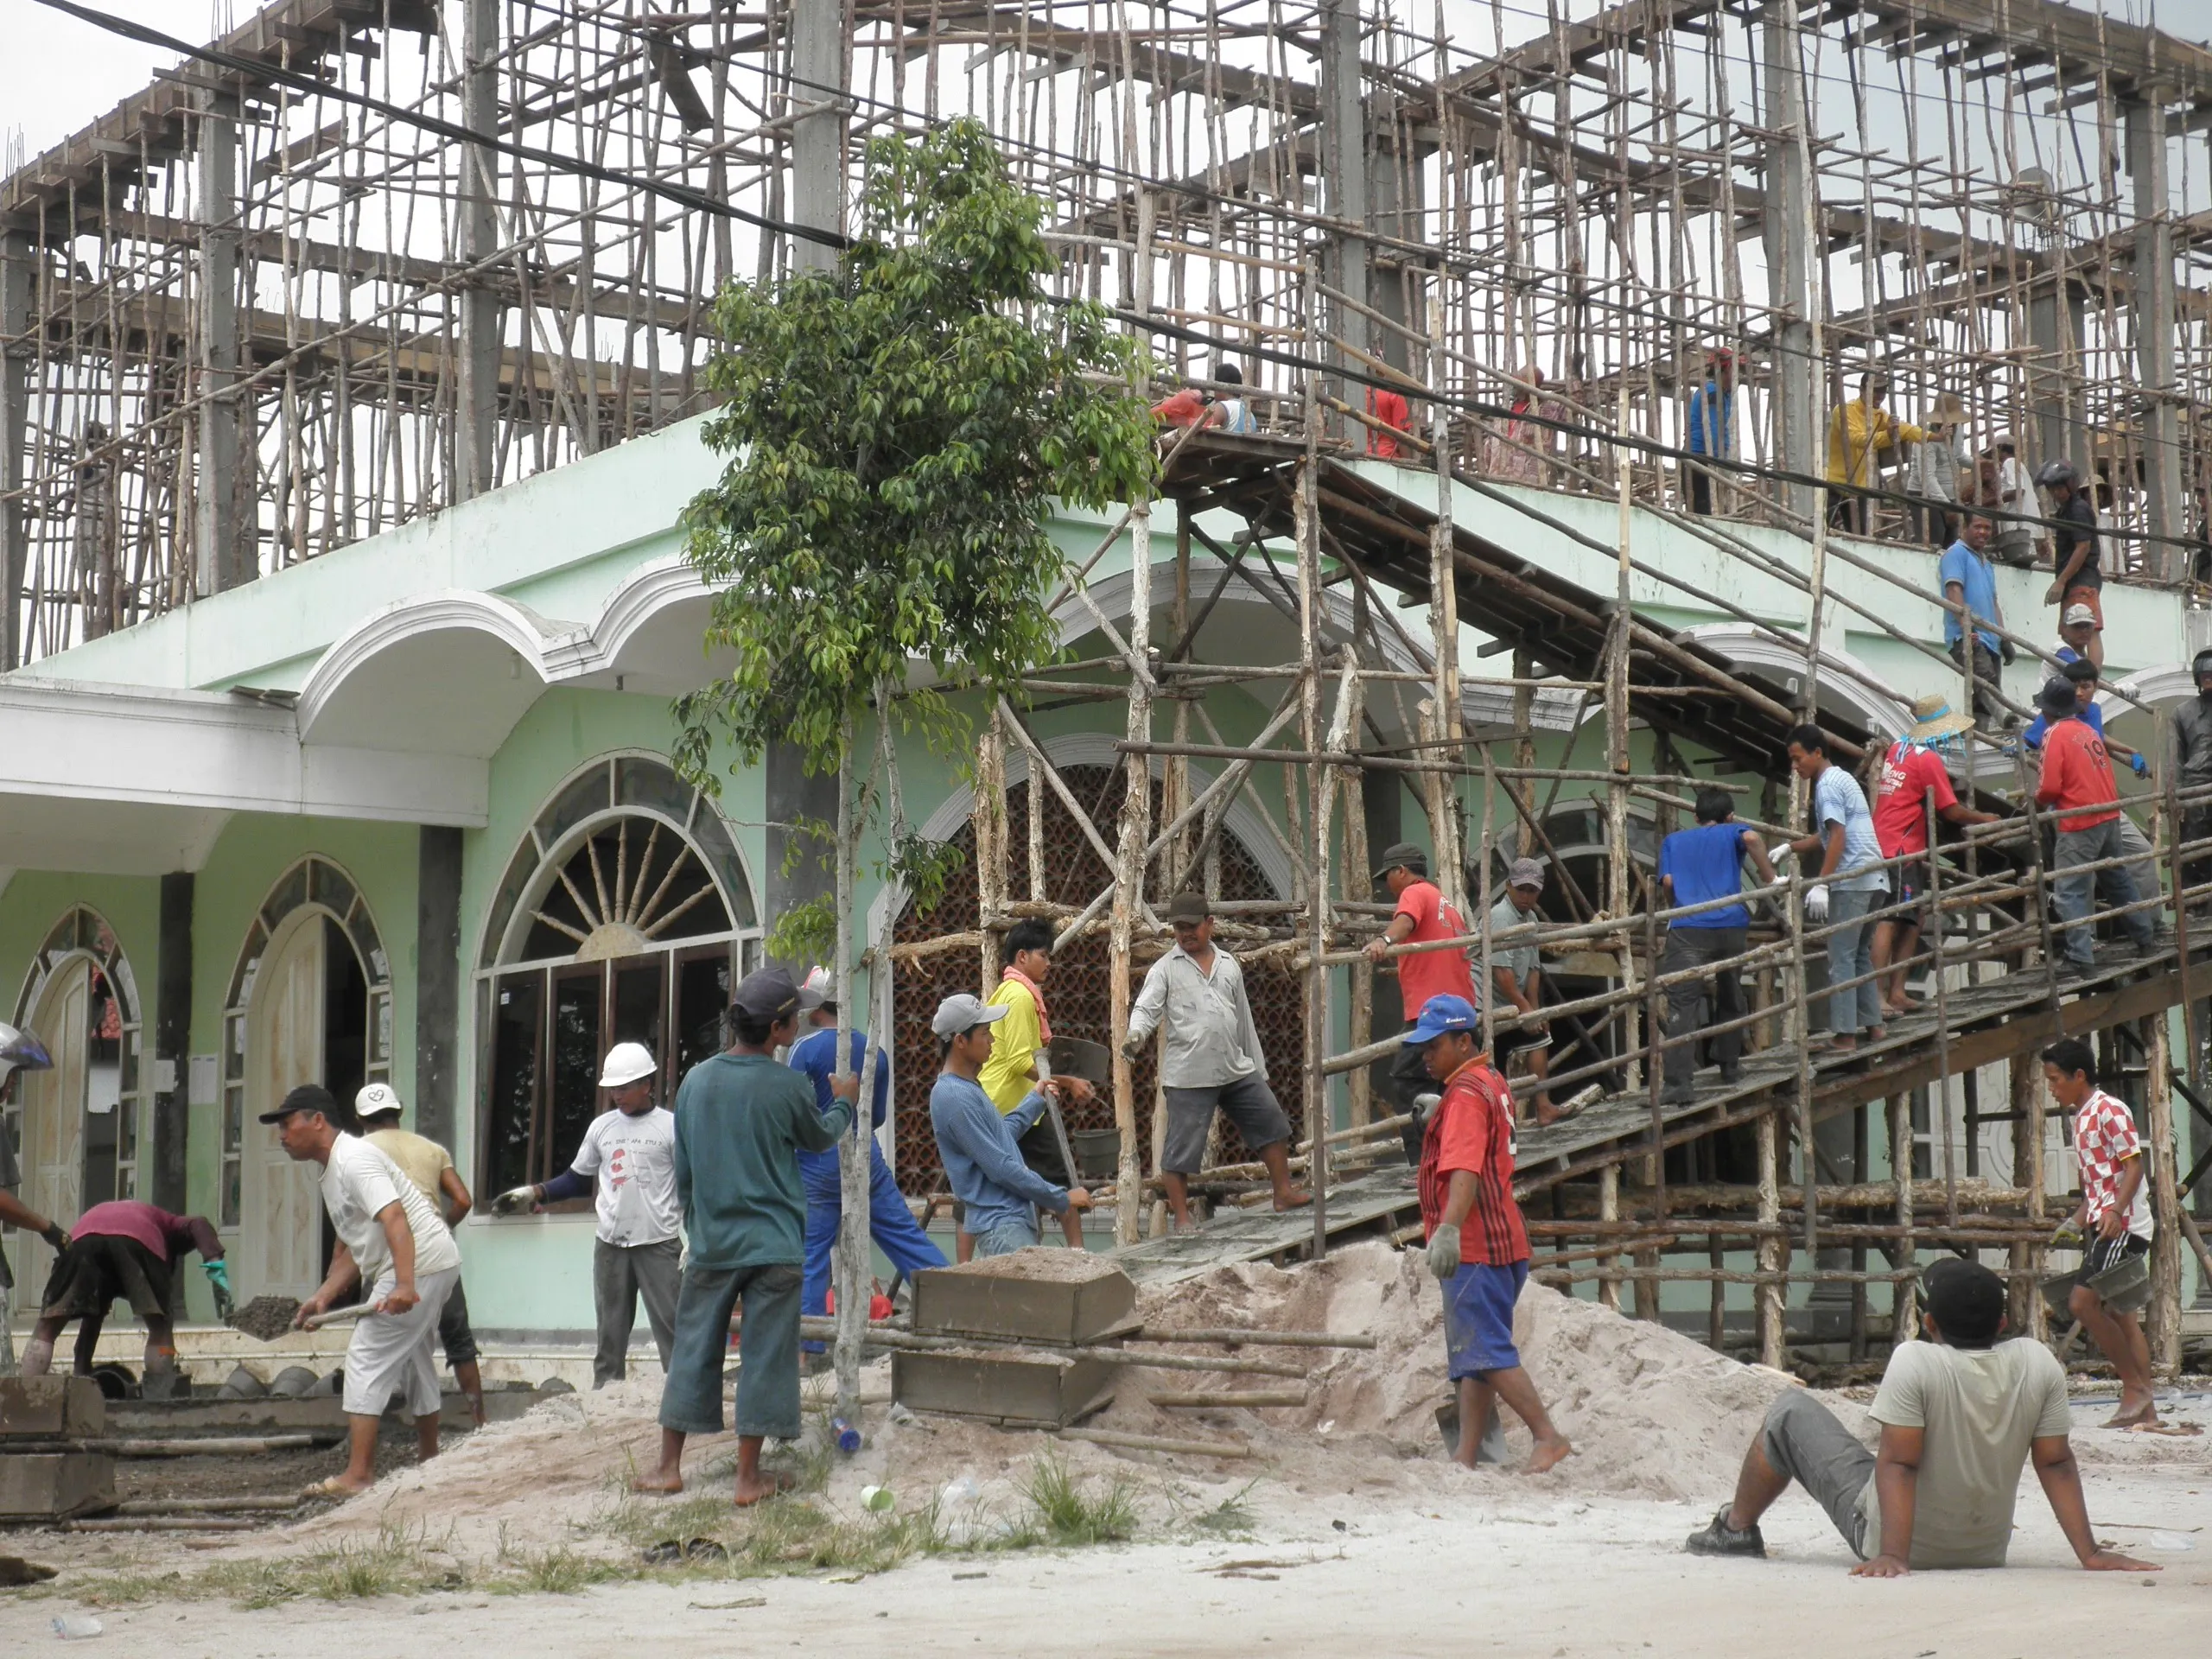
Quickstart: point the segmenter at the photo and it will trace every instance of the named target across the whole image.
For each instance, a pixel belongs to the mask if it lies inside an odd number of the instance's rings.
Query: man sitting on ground
[[[1745,1013],[1735,959],[1746,949],[1749,907],[1739,902],[1671,919],[1660,973],[1664,976],[1713,965],[1713,995],[1703,978],[1668,986],[1669,1047],[1664,1052],[1662,1101],[1678,1104],[1694,1102],[1697,1044],[1693,1036],[1711,1023],[1727,1025]],[[1777,879],[1759,834],[1735,820],[1732,798],[1726,790],[1707,787],[1696,796],[1696,827],[1670,833],[1661,844],[1658,872],[1668,908],[1684,907],[1741,894],[1743,860],[1749,856],[1765,884]],[[1739,1026],[1717,1033],[1711,1041],[1724,1085],[1739,1078],[1744,1032]]]
[[[2146,1297],[2107,1300],[2091,1287],[2092,1281],[2133,1258],[2147,1255],[2154,1233],[2141,1141],[2127,1105],[2097,1086],[2097,1061],[2088,1042],[2069,1037],[2042,1051],[2044,1076],[2052,1097],[2063,1109],[2075,1113],[2072,1140],[2081,1173],[2082,1200],[2059,1233],[2087,1237],[2086,1254],[2068,1306],[2119,1375],[2122,1391],[2118,1410],[2105,1427],[2120,1428],[2156,1426],[2159,1421],[2152,1389],[2149,1353],[2138,1312]]]
[[[1005,1005],[988,1006],[969,993],[945,997],[933,1018],[931,1029],[944,1048],[943,1069],[931,1093],[931,1118],[947,1182],[961,1204],[977,1259],[1003,1255],[1039,1243],[1034,1210],[1040,1206],[1068,1221],[1076,1248],[1081,1248],[1080,1212],[1090,1207],[1090,1193],[1081,1186],[1061,1187],[1036,1172],[1023,1158],[1019,1140],[1043,1116],[1047,1103],[1043,1090],[1058,1087],[1050,1080],[1032,1090],[1010,1112],[1001,1113],[977,1081],[992,1053],[995,1024],[1009,1017]]]
[[[2030,1458],[2055,1516],[2083,1567],[2091,1571],[2156,1570],[2098,1545],[2087,1515],[2079,1470],[2070,1449],[2065,1371],[2044,1344],[2026,1337],[2002,1342],[2007,1297],[2002,1280],[1980,1264],[1946,1257],[1923,1273],[1925,1341],[1906,1341],[1894,1349],[1870,1414],[1881,1427],[1878,1452],[1868,1452],[1830,1411],[1804,1389],[1791,1388],[1776,1399],[1741,1467],[1734,1498],[1685,1544],[1692,1554],[1764,1557],[1758,1521],[1796,1479],[1823,1507],[1858,1559],[1853,1575],[1890,1579],[1921,1569],[2002,1567],[2005,1562],[2022,1463]]]
[[[1573,1452],[1572,1445],[1554,1426],[1513,1343],[1513,1310],[1528,1276],[1529,1251],[1525,1225],[1513,1193],[1514,1121],[1510,1094],[1482,1047],[1479,1016],[1466,1000],[1442,995],[1431,999],[1401,1044],[1421,1051],[1432,1079],[1445,1087],[1442,1098],[1428,1116],[1416,1183],[1430,1272],[1442,1282],[1448,1375],[1458,1387],[1459,1435],[1455,1460],[1472,1469],[1495,1404],[1501,1400],[1523,1421],[1535,1440],[1525,1473],[1544,1473]]]
[[[61,1243],[46,1287],[41,1313],[23,1355],[25,1376],[46,1375],[60,1332],[72,1319],[79,1321],[73,1369],[78,1376],[89,1376],[104,1321],[114,1301],[126,1299],[145,1327],[144,1376],[149,1398],[173,1389],[175,1374],[175,1319],[182,1307],[182,1288],[173,1277],[187,1252],[199,1251],[221,1317],[232,1312],[226,1255],[210,1220],[200,1216],[176,1216],[143,1201],[122,1200],[99,1204],[85,1211],[70,1234],[47,1224],[45,1236]],[[16,1218],[0,1209],[0,1219]]]
[[[1214,947],[1210,906],[1202,892],[1178,893],[1166,910],[1178,944],[1150,967],[1132,1008],[1124,1053],[1134,1062],[1164,1021],[1166,1038],[1160,1071],[1168,1121],[1160,1178],[1179,1231],[1192,1229],[1186,1178],[1203,1167],[1209,1131],[1217,1110],[1234,1122],[1246,1147],[1268,1168],[1277,1211],[1309,1204],[1312,1197],[1292,1184],[1288,1165],[1289,1121],[1265,1079],[1265,1063],[1240,968],[1234,957]]]

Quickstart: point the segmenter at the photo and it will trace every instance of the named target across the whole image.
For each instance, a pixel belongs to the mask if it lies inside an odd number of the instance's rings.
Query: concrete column
[[[155,1090],[151,1126],[152,1147],[149,1201],[174,1213],[184,1213],[188,1208],[188,1056],[193,985],[193,930],[195,878],[189,871],[167,873],[161,878],[156,986],[152,1050],[157,1082],[166,1068],[171,1086]]]
[[[198,303],[199,472],[194,499],[194,550],[195,595],[204,596],[244,584],[257,573],[257,526],[247,459],[239,435],[252,428],[235,394],[241,378],[238,307],[240,262],[238,186],[238,101],[226,95],[203,92],[199,96],[200,130],[197,155],[200,251]]]
[[[416,1132],[455,1151],[457,1133],[456,1087],[460,1047],[459,1022],[464,976],[460,958],[460,914],[462,879],[462,832],[455,827],[425,825],[419,829],[415,1070],[411,1097]]]
[[[34,309],[35,269],[31,238],[20,229],[0,228],[0,671],[18,667],[24,659],[22,596],[29,572],[28,515],[17,494],[24,482],[32,341],[29,340]]]
[[[2169,193],[2167,112],[2163,90],[2154,88],[2126,111],[2127,149],[2138,223],[2134,249],[2133,296],[2142,410],[2145,526],[2153,537],[2180,537],[2188,524],[2174,391],[2177,330],[2174,245]],[[2147,548],[2152,572],[2164,578],[2178,575],[2181,550],[2154,541]]]
[[[501,356],[502,309],[486,276],[473,276],[460,292],[461,351],[456,402],[453,493],[456,502],[486,493],[494,486],[499,373]],[[464,124],[474,132],[496,133],[499,124],[499,0],[465,0],[462,92]],[[461,258],[472,264],[492,256],[499,245],[498,211],[499,177],[497,152],[487,146],[472,146],[467,153],[460,226]]]
[[[1327,191],[1326,211],[1337,219],[1365,227],[1370,225],[1370,178],[1360,54],[1360,12],[1358,0],[1322,0],[1319,19],[1322,176]],[[1323,279],[1362,304],[1369,304],[1370,246],[1365,236],[1338,231],[1331,235]],[[1316,308],[1338,337],[1359,349],[1371,351],[1370,321],[1348,305]],[[1346,384],[1338,395],[1356,407],[1364,407],[1363,391],[1357,385]],[[1325,355],[1350,366],[1363,367],[1349,353],[1333,349]]]
[[[845,219],[845,164],[849,105],[843,93],[847,88],[846,0],[793,0],[791,8],[791,108],[798,113],[792,125],[791,215],[798,224],[842,231]],[[795,238],[792,252],[794,270],[833,270],[837,260],[835,250],[823,244]]]
[[[1391,116],[1391,107],[1402,101],[1392,95],[1378,95],[1376,117],[1367,156],[1367,219],[1381,234],[1405,241],[1420,241],[1423,204],[1423,173],[1414,157],[1409,177],[1404,176],[1395,143],[1408,141],[1406,131]],[[1419,332],[1427,327],[1428,275],[1422,273],[1408,282],[1398,268],[1370,268],[1369,302],[1376,312]],[[1413,373],[1416,365],[1410,360],[1409,342],[1394,330],[1372,326],[1369,349],[1395,367]],[[1396,251],[1384,257],[1391,261],[1406,262],[1413,257]],[[1393,142],[1387,145],[1376,138],[1378,134],[1389,134]]]
[[[1773,368],[1777,459],[1783,468],[1801,475],[1816,474],[1821,469],[1821,435],[1816,429],[1817,391],[1825,366],[1814,359],[1811,249],[1806,242],[1806,184],[1798,131],[1806,111],[1797,24],[1791,0],[1766,0],[1762,20],[1766,73],[1763,120],[1776,136],[1764,147],[1762,162],[1764,202],[1762,235],[1776,319]],[[1796,483],[1778,486],[1780,501],[1790,511],[1808,518],[1812,511],[1811,487]]]
[[[2029,304],[2028,393],[2036,448],[2029,461],[2031,472],[2049,460],[2064,459],[2086,470],[2089,457],[2080,394],[2079,346],[2086,321],[2086,297],[2071,278],[2066,249],[2055,239],[2049,255],[2050,270],[2033,280]]]

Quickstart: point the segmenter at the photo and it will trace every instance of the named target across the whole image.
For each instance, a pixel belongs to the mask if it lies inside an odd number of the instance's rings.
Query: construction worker
[[[1702,463],[1709,459],[1732,460],[1735,455],[1736,359],[1732,350],[1718,347],[1707,353],[1707,372],[1702,384],[1693,391],[1688,410],[1686,448],[1690,458],[1683,468],[1688,482],[1688,511],[1696,515],[1709,515],[1714,511],[1713,475]]]
[[[1459,1435],[1455,1460],[1472,1468],[1495,1403],[1502,1402],[1522,1420],[1535,1440],[1525,1473],[1543,1473],[1572,1453],[1573,1446],[1554,1427],[1522,1363],[1513,1338],[1513,1310],[1528,1276],[1529,1249],[1524,1223],[1513,1193],[1514,1128],[1510,1093],[1483,1049],[1479,1015],[1467,1000],[1446,994],[1431,999],[1401,1044],[1421,1052],[1432,1080],[1443,1087],[1443,1096],[1427,1119],[1417,1181],[1429,1269],[1443,1287],[1448,1375],[1458,1387]]]
[[[1526,1016],[1538,1014],[1541,999],[1541,970],[1539,948],[1534,939],[1525,938],[1501,948],[1493,943],[1491,953],[1491,988],[1503,1004]],[[1572,1115],[1555,1108],[1547,1086],[1550,1040],[1548,1024],[1526,1025],[1499,1035],[1500,1066],[1510,1075],[1516,1058],[1523,1061],[1533,1081],[1533,1101],[1539,1127],[1548,1127]],[[1503,930],[1525,927],[1543,921],[1541,901],[1547,879],[1544,866],[1535,858],[1516,858],[1508,868],[1505,889],[1492,906],[1489,920],[1493,939]]]
[[[842,1142],[829,1152],[800,1151],[798,1157],[807,1202],[802,1311],[807,1316],[828,1313],[832,1259],[842,1217],[840,1165],[847,1146]],[[898,1273],[906,1275],[947,1265],[946,1258],[916,1221],[874,1134],[869,1135],[869,1229],[872,1240]],[[802,988],[824,999],[806,1015],[813,1029],[790,1050],[788,1064],[811,1079],[817,1110],[829,1114],[835,1101],[830,1086],[836,1071],[836,1028],[838,1014],[832,976],[824,966],[810,971]],[[888,1056],[876,1046],[870,1126],[880,1130],[887,1117],[890,1083]],[[867,1034],[855,1027],[848,1033],[848,1065],[854,1075],[861,1073],[868,1047]],[[808,1344],[809,1351],[820,1351],[821,1344]]]
[[[2056,576],[2046,594],[2045,603],[2061,607],[2062,616],[2076,606],[2085,606],[2093,613],[2096,624],[2086,655],[2101,670],[2104,659],[2101,608],[2102,576],[2100,564],[2095,509],[2082,489],[2080,473],[2070,461],[2054,459],[2038,470],[2034,480],[2050,497],[2049,516],[2060,523],[2051,534]]]
[[[742,1303],[734,1421],[739,1452],[733,1502],[746,1508],[790,1487],[791,1477],[760,1468],[766,1439],[797,1440],[801,1433],[799,1322],[805,1203],[795,1154],[831,1151],[851,1125],[860,1080],[851,1072],[832,1081],[832,1106],[818,1112],[807,1082],[774,1056],[797,1041],[801,1018],[817,1001],[779,969],[748,975],[735,988],[729,1013],[732,1046],[690,1068],[679,1087],[675,1109],[675,1172],[690,1245],[660,1413],[661,1447],[658,1468],[632,1483],[635,1491],[671,1492],[682,1490],[681,1458],[688,1436],[721,1431],[723,1382],[733,1312]]]
[[[596,1209],[594,1270],[596,1332],[593,1388],[624,1379],[639,1300],[642,1298],[664,1375],[671,1363],[682,1273],[681,1211],[677,1194],[674,1116],[654,1102],[658,1065],[644,1045],[626,1041],[610,1047],[602,1062],[598,1087],[608,1092],[613,1109],[599,1114],[588,1127],[570,1169],[546,1183],[511,1190],[494,1201],[501,1214],[591,1195]]]
[[[1365,953],[1370,961],[1381,964],[1392,946],[1468,938],[1470,929],[1428,875],[1427,853],[1410,842],[1398,842],[1385,848],[1373,880],[1386,887],[1397,906],[1382,935],[1365,944]],[[1427,1000],[1437,995],[1454,995],[1473,1003],[1476,1000],[1467,945],[1411,953],[1394,959],[1406,1029],[1413,1027]],[[1411,1111],[1415,1098],[1429,1091],[1427,1076],[1418,1052],[1403,1048],[1389,1070],[1400,1112]]]
[[[473,1208],[473,1196],[460,1177],[446,1147],[399,1127],[404,1105],[390,1084],[378,1081],[358,1090],[353,1110],[363,1126],[363,1139],[385,1154],[441,1213],[450,1230],[457,1228]],[[477,1343],[469,1321],[463,1283],[457,1276],[440,1318],[437,1335],[448,1363],[469,1405],[473,1424],[480,1428],[486,1421]]]
[[[1888,873],[1893,907],[1885,910],[1874,929],[1872,959],[1874,970],[1887,976],[1876,981],[1884,1019],[1902,1015],[1918,1005],[1904,987],[1923,927],[1922,916],[1933,854],[1927,827],[1928,804],[1932,798],[1936,816],[1945,823],[1965,826],[1994,822],[1996,817],[1960,802],[1952,784],[1945,757],[1960,750],[1963,734],[1974,728],[1972,716],[1952,711],[1946,697],[1931,695],[1913,703],[1914,724],[1885,752],[1872,810],[1878,846],[1885,861],[1919,855],[1916,861],[1897,865]]]
[[[1090,1103],[1094,1092],[1089,1082],[1073,1076],[1053,1076],[1048,1061],[1052,1032],[1042,987],[1052,966],[1053,929],[1048,922],[1033,919],[1019,922],[1007,932],[1004,947],[1008,961],[986,1005],[1006,1007],[1007,1014],[980,1077],[981,1086],[1002,1114],[1013,1114],[1033,1093],[1040,1081],[1054,1083],[1058,1100],[1076,1108]],[[1020,1138],[1020,1152],[1028,1166],[1057,1187],[1075,1185],[1079,1173],[1067,1166],[1051,1122],[1033,1118]],[[1070,1248],[1084,1248],[1080,1216],[1071,1211],[1061,1214],[1064,1236]],[[963,1224],[957,1245],[963,1261],[969,1259],[976,1231]]]
[[[2212,839],[2212,649],[2196,653],[2190,671],[2197,696],[2177,705],[2171,713],[2176,785],[2183,793],[2181,840],[2188,843]],[[2200,850],[2183,861],[2181,873],[2183,886],[2194,887],[2212,878],[2212,852]],[[2191,904],[2202,903],[2201,896],[2191,896]],[[2185,798],[2190,791],[2199,791],[2194,799]]]
[[[47,1375],[60,1332],[73,1320],[79,1322],[73,1370],[79,1376],[92,1376],[96,1349],[107,1313],[117,1300],[127,1300],[145,1328],[143,1385],[149,1397],[167,1397],[175,1389],[176,1370],[174,1322],[181,1307],[181,1290],[174,1275],[186,1252],[198,1251],[222,1316],[232,1311],[225,1252],[213,1224],[206,1217],[175,1215],[146,1203],[123,1199],[98,1205],[85,1211],[60,1244],[22,1367],[26,1376]],[[60,1230],[49,1225],[43,1231],[51,1243]]]
[[[2077,977],[2094,967],[2094,934],[2085,920],[2092,912],[2092,899],[2111,909],[2139,904],[2155,896],[2155,880],[2144,867],[2106,863],[2131,854],[2112,763],[2101,737],[2079,715],[2075,683],[2063,677],[2047,680],[2035,703],[2050,721],[2036,800],[2057,814],[2053,859],[2055,906],[2063,923],[2062,977]],[[2130,909],[2120,918],[2139,955],[2154,949],[2157,923],[2147,910]]]
[[[38,1234],[57,1253],[67,1247],[69,1235],[50,1218],[24,1205],[15,1195],[22,1181],[10,1135],[0,1133],[0,1224]],[[52,1069],[51,1057],[35,1036],[0,1021],[0,1104],[11,1098],[17,1072]],[[14,1280],[6,1252],[0,1250],[0,1375],[16,1363],[11,1335]]]
[[[1927,435],[1920,427],[1898,421],[1884,405],[1890,389],[1889,377],[1878,370],[1862,375],[1859,397],[1839,405],[1831,414],[1827,434],[1827,476],[1832,489],[1829,512],[1830,527],[1862,536],[1869,533],[1871,503],[1858,493],[1871,488],[1876,461],[1880,454],[1907,442],[1920,443]]]
[[[1684,1548],[1695,1555],[1764,1557],[1759,1519],[1796,1480],[1826,1510],[1857,1559],[1853,1576],[1894,1579],[1916,1569],[2002,1567],[2006,1562],[2022,1465],[2031,1460],[2056,1518],[2084,1569],[2141,1572],[2149,1565],[2100,1547],[2088,1522],[2079,1470],[2070,1449],[2065,1371],[2044,1344],[2025,1337],[2005,1342],[2006,1292],[2001,1278],[1977,1262],[1947,1257],[1929,1264],[1922,1275],[1924,1338],[1894,1346],[1870,1414],[1880,1428],[1879,1449],[1870,1452],[1810,1391],[1791,1386],[1778,1393],[1741,1465],[1734,1496]]]
[[[2044,1081],[2056,1103],[2073,1115],[2072,1141],[2080,1172],[2082,1198],[2057,1233],[2058,1242],[2070,1238],[2085,1245],[2085,1260],[2069,1299],[2069,1308],[2119,1374],[2121,1393],[2118,1408],[2105,1427],[2125,1428],[2158,1424],[2147,1344],[2139,1314],[2150,1298],[2147,1276],[2129,1293],[2107,1292],[2097,1282],[2124,1263],[2147,1256],[2155,1234],[2142,1141],[2127,1104],[2097,1087],[2098,1066],[2092,1046],[2082,1038],[2065,1038],[2041,1052]]]
[[[1679,1104],[1694,1101],[1698,1043],[1684,1040],[1714,1022],[1726,1027],[1745,1013],[1735,959],[1745,951],[1750,916],[1747,906],[1738,903],[1672,918],[1660,972],[1664,976],[1703,967],[1712,968],[1713,993],[1702,979],[1687,981],[1669,988],[1669,1046],[1663,1058],[1663,1103]],[[1707,787],[1695,798],[1696,826],[1671,833],[1662,842],[1657,869],[1666,907],[1677,908],[1711,902],[1742,893],[1742,862],[1750,858],[1764,884],[1776,880],[1762,836],[1735,820],[1733,800],[1726,790]],[[1738,1082],[1745,1032],[1739,1027],[1719,1032],[1710,1041],[1724,1085]]]
[[[372,1483],[381,1418],[394,1393],[403,1393],[416,1427],[418,1458],[424,1462],[438,1454],[442,1394],[431,1351],[444,1301],[460,1276],[461,1254],[435,1206],[388,1156],[360,1138],[335,1128],[340,1109],[327,1089],[303,1084],[258,1121],[276,1126],[283,1150],[295,1160],[320,1164],[321,1203],[340,1241],[324,1283],[300,1307],[294,1323],[302,1329],[359,1286],[375,1311],[354,1323],[345,1358],[342,1408],[348,1420],[348,1462],[344,1472],[308,1489],[315,1496],[349,1497],[366,1491]]]
[[[1001,1111],[980,1083],[993,1053],[995,1026],[1011,1018],[1005,1004],[987,1005],[969,993],[945,997],[932,1019],[932,1030],[942,1046],[943,1064],[931,1096],[931,1117],[947,1181],[959,1200],[979,1258],[1009,1254],[1039,1243],[1034,1211],[1039,1208],[1077,1219],[1091,1205],[1089,1191],[1078,1185],[1061,1186],[1038,1172],[1022,1155],[1019,1138],[1046,1113],[1046,1093],[1060,1086],[1053,1079],[1039,1082],[1010,1112]]]

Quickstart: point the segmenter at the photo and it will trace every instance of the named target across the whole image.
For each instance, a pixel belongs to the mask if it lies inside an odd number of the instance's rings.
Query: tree
[[[806,271],[770,285],[733,284],[717,301],[714,321],[724,345],[706,367],[707,385],[725,401],[704,436],[729,462],[686,511],[687,558],[715,592],[706,644],[732,651],[731,674],[677,701],[679,769],[711,789],[715,742],[727,737],[742,765],[757,764],[771,741],[795,742],[811,770],[841,776],[836,855],[834,913],[779,918],[770,950],[796,959],[836,937],[841,1070],[847,1050],[853,865],[880,796],[889,809],[883,875],[925,891],[942,883],[944,862],[910,831],[899,804],[893,719],[955,753],[965,732],[944,687],[1007,689],[1058,649],[1046,597],[1065,562],[1046,529],[1055,499],[1095,509],[1149,494],[1157,473],[1139,349],[1095,303],[1057,301],[1042,284],[1058,264],[1041,233],[1047,206],[1016,186],[983,125],[964,118],[914,142],[883,137],[868,145],[854,238],[832,271]],[[851,1402],[866,1305],[866,1112],[845,1157],[838,1281],[840,1392]],[[873,704],[879,732],[869,778],[854,777],[855,736]],[[931,664],[931,683],[909,685],[912,660]]]

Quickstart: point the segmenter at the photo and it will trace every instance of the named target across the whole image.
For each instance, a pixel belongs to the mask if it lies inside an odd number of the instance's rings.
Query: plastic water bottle
[[[861,1451],[862,1438],[859,1428],[842,1415],[832,1418],[831,1427],[836,1448],[842,1453],[850,1455]]]
[[[972,1476],[964,1474],[948,1484],[944,1491],[941,1501],[944,1507],[948,1509],[973,1504],[979,1501],[982,1494],[980,1486]]]
[[[104,1626],[98,1618],[86,1615],[69,1615],[53,1618],[50,1623],[56,1637],[64,1640],[97,1637],[103,1633]]]

